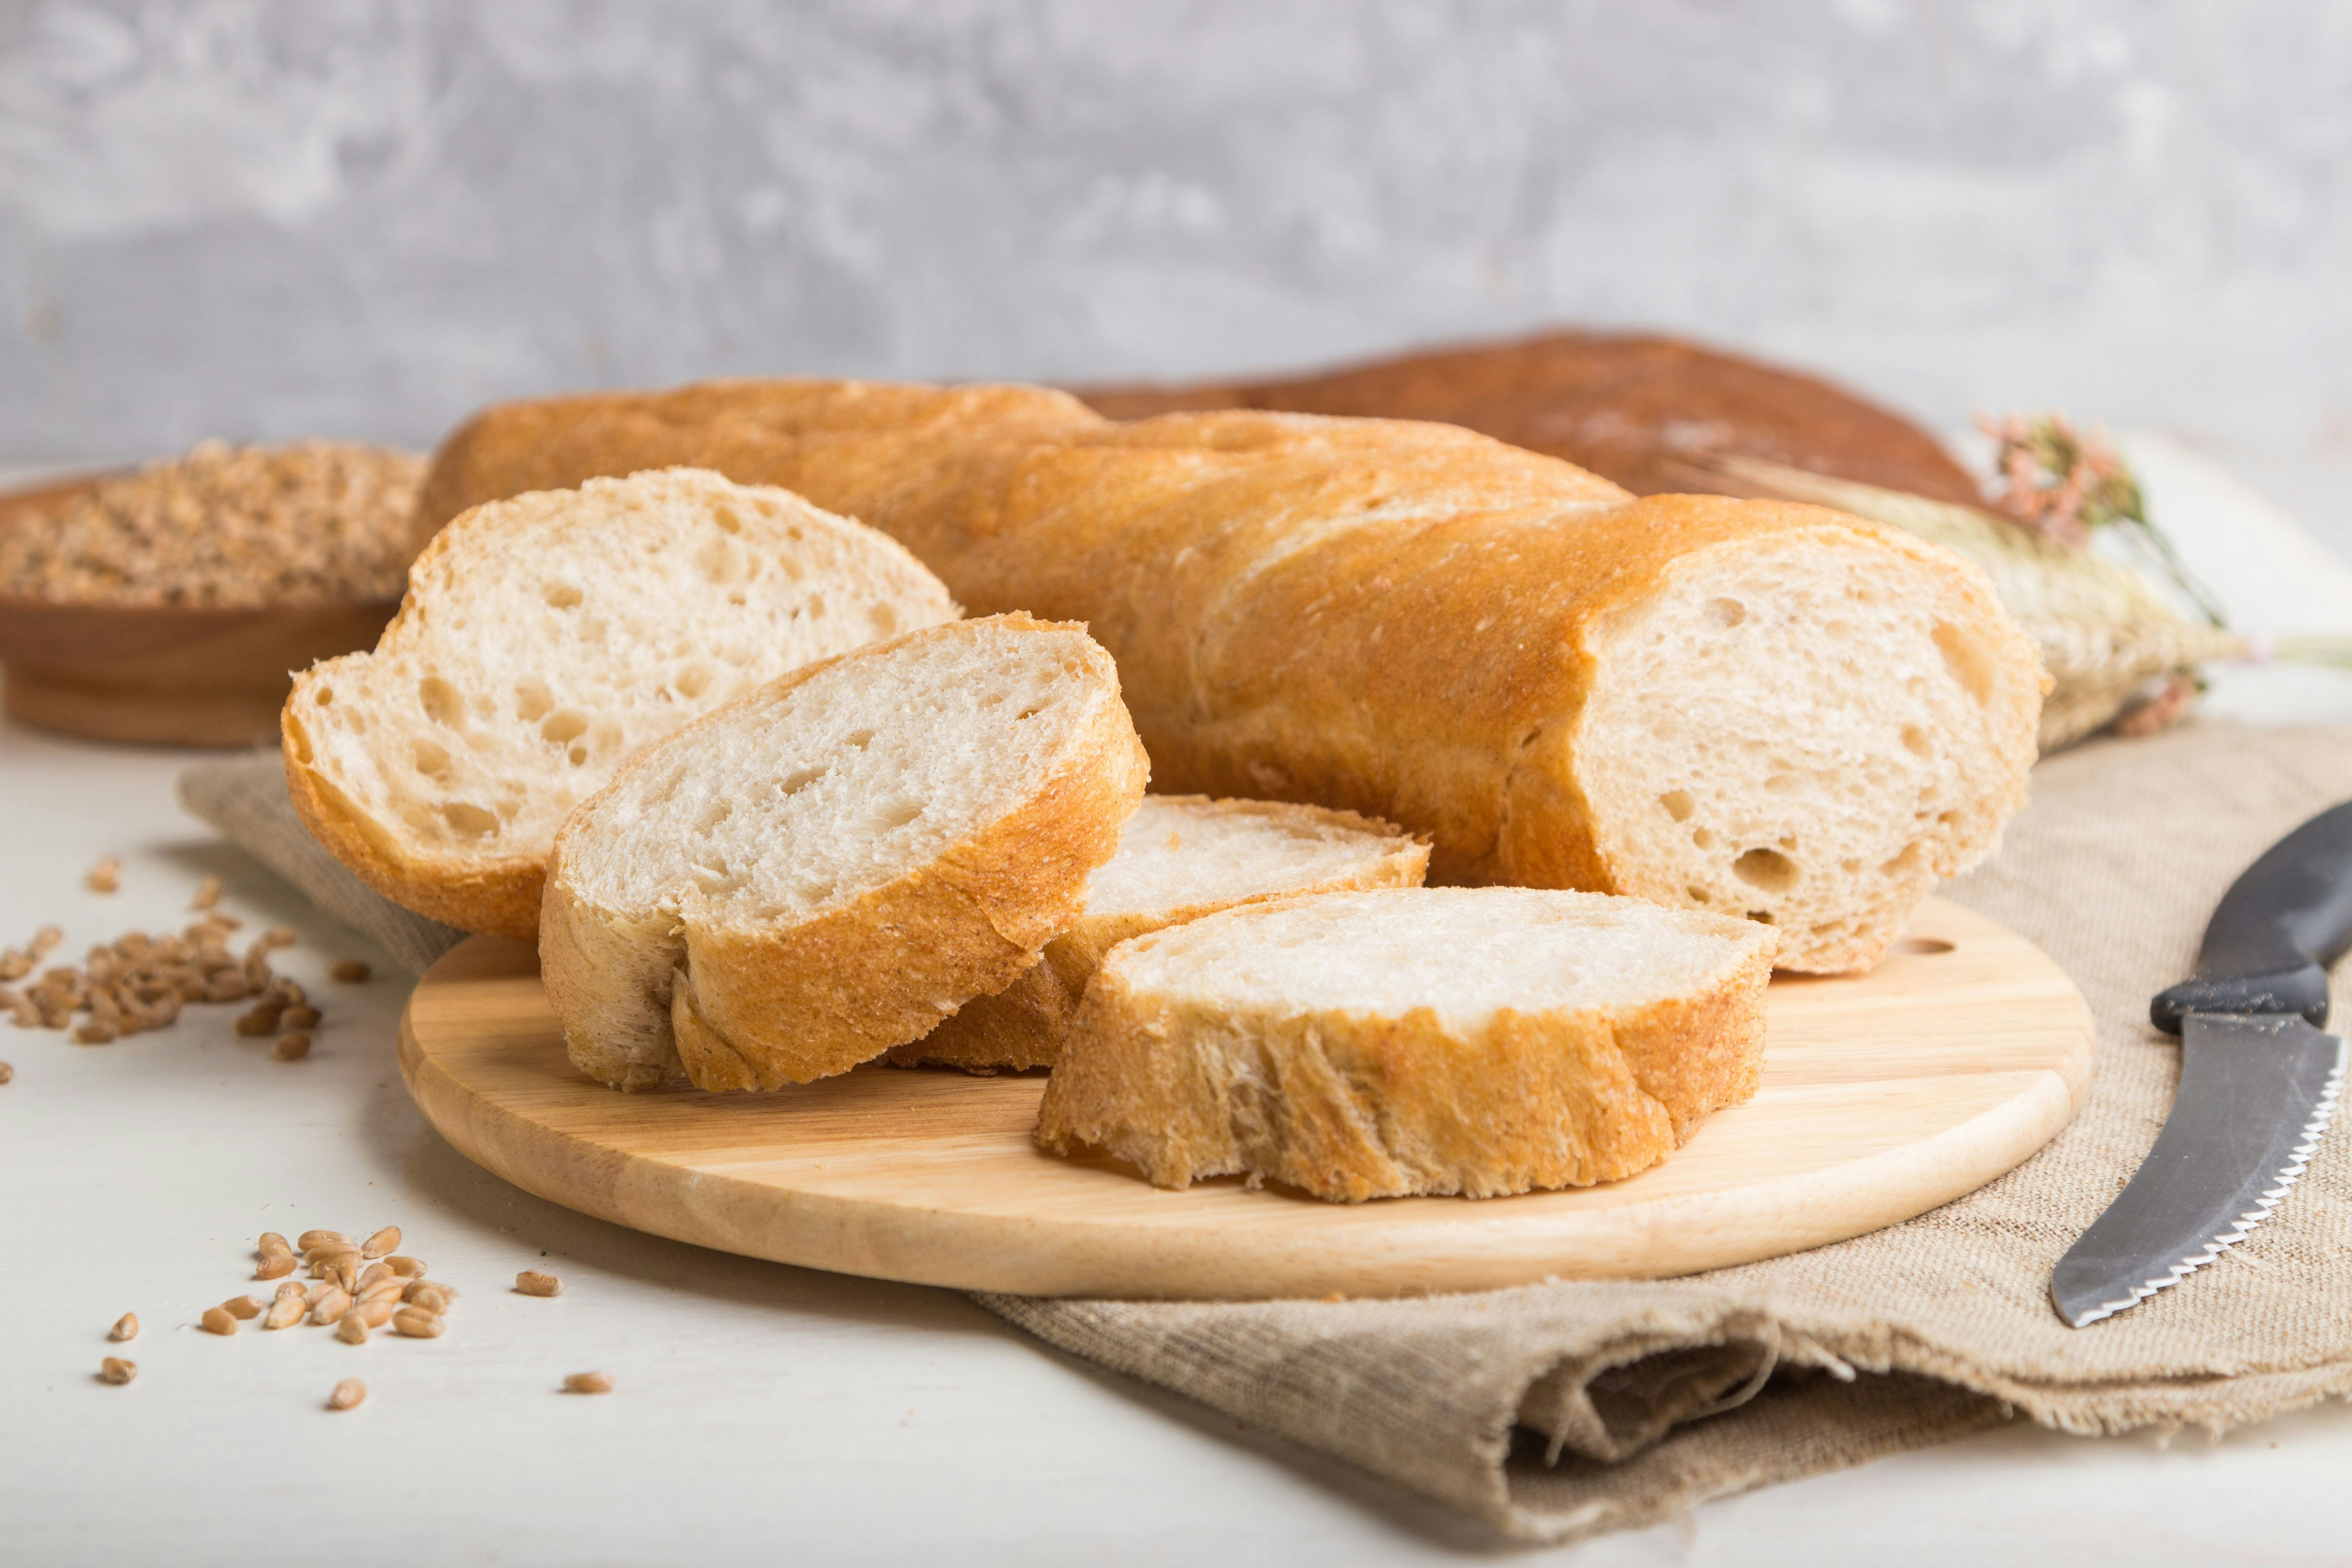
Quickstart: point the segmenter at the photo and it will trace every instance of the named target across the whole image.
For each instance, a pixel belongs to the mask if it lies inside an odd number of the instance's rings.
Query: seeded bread
[[[1149,772],[1108,656],[1078,627],[1012,616],[936,626],[787,674],[646,748],[563,823],[551,853],[539,938],[544,984],[575,1065],[619,1089],[651,1088],[678,1074],[705,1089],[772,1089],[838,1073],[923,1035],[966,1001],[1010,984],[1080,912],[1087,877],[1112,856]]]
[[[1051,1152],[1105,1150],[1165,1187],[1232,1173],[1286,1184],[1332,1202],[1421,1194],[1484,1197],[1618,1180],[1650,1167],[1689,1139],[1708,1114],[1754,1093],[1764,1044],[1763,998],[1776,937],[1753,922],[1593,894],[1514,889],[1409,889],[1354,892],[1235,909],[1120,943],[1100,963],[1046,1087],[1036,1138]]]
[[[1123,829],[1118,851],[1090,880],[1081,918],[1045,946],[1042,961],[1000,994],[976,998],[921,1039],[891,1051],[898,1065],[936,1064],[974,1069],[1018,1069],[1050,1066],[1101,956],[1120,942],[1239,904],[1346,889],[1420,885],[1428,859],[1428,847],[1391,827],[1359,816],[1297,805],[1149,795]]]
[[[282,722],[290,796],[313,834],[373,888],[405,907],[467,930],[528,938],[536,930],[544,863],[559,823],[643,744],[793,668],[872,640],[955,618],[958,609],[940,583],[894,540],[774,489],[740,487],[711,472],[676,468],[525,495],[472,510],[442,531],[410,570],[407,600],[373,650],[324,661],[297,678]]]
[[[1113,424],[1043,388],[923,389],[836,382],[767,382],[511,405],[477,416],[438,453],[426,491],[441,508],[615,468],[691,460],[793,489],[891,532],[933,567],[968,606],[1083,619],[1113,656],[1162,789],[1307,802],[1362,812],[1430,836],[1433,880],[1597,889],[1770,921],[1786,967],[1830,973],[1873,963],[1936,882],[1986,856],[2024,796],[2043,679],[2035,652],[1979,570],[1948,551],[1822,507],[1682,494],[1638,498],[1567,464],[1446,426],[1234,410]]]

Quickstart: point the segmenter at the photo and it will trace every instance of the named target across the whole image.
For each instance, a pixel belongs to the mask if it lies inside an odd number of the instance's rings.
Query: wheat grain
[[[398,1226],[387,1226],[368,1237],[360,1246],[361,1257],[371,1260],[380,1258],[394,1251],[402,1241],[402,1233]]]
[[[120,886],[121,861],[119,857],[108,855],[101,858],[85,875],[85,885],[92,891],[109,895],[118,890]]]
[[[136,1363],[125,1359],[108,1357],[101,1360],[99,1376],[104,1382],[114,1385],[127,1384],[136,1377],[138,1370]]]
[[[127,1312],[118,1319],[110,1330],[108,1338],[116,1342],[126,1342],[135,1338],[139,1331],[139,1321],[135,1314]]]
[[[337,1338],[346,1343],[356,1345],[365,1342],[369,1336],[369,1327],[361,1310],[356,1307],[341,1318],[336,1328]]]
[[[220,1308],[239,1321],[249,1321],[259,1316],[264,1309],[262,1302],[249,1295],[228,1299],[220,1303]]]
[[[362,960],[344,959],[332,963],[329,972],[331,978],[342,984],[361,984],[372,979],[372,967]]]
[[[588,1394],[600,1394],[613,1392],[616,1382],[610,1373],[596,1371],[572,1373],[563,1380],[563,1390],[568,1393]]]
[[[364,1383],[355,1378],[346,1378],[337,1383],[329,1398],[329,1409],[340,1411],[354,1408],[365,1399],[367,1392]]]
[[[205,1331],[223,1336],[234,1335],[237,1330],[237,1320],[223,1307],[215,1306],[205,1309],[200,1316],[199,1325]]]
[[[312,1037],[308,1033],[299,1031],[281,1036],[272,1045],[271,1055],[273,1059],[282,1062],[298,1061],[307,1056],[312,1044]]]
[[[514,1289],[520,1293],[535,1297],[550,1298],[559,1295],[563,1288],[562,1280],[552,1274],[533,1270],[525,1270],[517,1275]]]
[[[424,1338],[438,1337],[446,1331],[446,1321],[440,1316],[415,1306],[409,1306],[394,1311],[392,1317],[392,1323],[396,1331],[404,1336]]]

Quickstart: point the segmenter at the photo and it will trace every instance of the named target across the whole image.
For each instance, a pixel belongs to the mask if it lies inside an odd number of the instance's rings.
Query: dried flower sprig
[[[2109,528],[2124,535],[2189,600],[2213,627],[2227,625],[2217,600],[2192,574],[2149,516],[2140,484],[2101,430],[2079,430],[2062,414],[1979,416],[1979,427],[1997,443],[1993,505],[1998,514],[2012,519],[2057,543],[2080,551],[2090,547],[2095,531]]]

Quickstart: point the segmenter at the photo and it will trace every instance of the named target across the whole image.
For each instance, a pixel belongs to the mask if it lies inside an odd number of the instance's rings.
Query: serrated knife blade
[[[2052,1295],[2062,1315],[2077,1329],[2101,1321],[2179,1282],[2236,1244],[2271,1214],[2303,1173],[2334,1113],[2347,1071],[2347,1044],[2295,1016],[2191,1014],[2184,1023],[2182,1075],[2174,1108],[2147,1158],[2125,1190],[2059,1263],[2052,1280]]]
[[[2051,1280],[2052,1300],[2063,1320],[2077,1329],[2103,1321],[2178,1284],[2242,1241],[2284,1201],[2320,1146],[2342,1094],[2350,1052],[2344,1039],[2326,1032],[2328,965],[2352,947],[2352,802],[2306,821],[2266,852],[2230,887],[2206,929],[2194,975],[2155,997],[2150,1016],[2158,1028],[2182,1035],[2182,1070],[2170,1113],[2147,1157],[2116,1198],[2057,1264]]]

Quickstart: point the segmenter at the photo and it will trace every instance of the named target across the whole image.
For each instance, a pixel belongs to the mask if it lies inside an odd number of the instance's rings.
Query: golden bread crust
[[[836,1074],[928,1032],[954,1001],[1003,988],[1036,963],[1046,942],[1078,916],[1088,875],[1117,850],[1121,826],[1142,796],[1150,765],[1118,696],[1117,670],[1108,655],[1088,641],[1083,655],[1097,694],[1085,731],[1038,791],[1016,809],[893,881],[798,921],[744,923],[702,916],[691,901],[674,917],[683,934],[683,955],[646,967],[646,1006],[668,1017],[684,1077],[703,1089],[766,1089]],[[601,793],[576,809],[558,835],[541,914],[542,978],[576,1066],[616,1088],[652,1088],[667,1077],[666,1041],[617,1049],[638,1028],[612,1016],[610,976],[631,947],[648,947],[640,933],[605,934],[620,922],[574,893],[567,865],[585,850],[598,804],[667,763],[714,714],[639,751]],[[807,666],[737,701],[767,702],[848,660],[878,657],[914,638],[971,636],[987,623],[959,621]],[[1016,616],[999,618],[1026,630],[1083,632]]]
[[[1661,1161],[1714,1111],[1751,1096],[1760,1078],[1771,943],[1759,943],[1699,994],[1629,1010],[1500,1011],[1480,1028],[1456,1028],[1424,1008],[1392,1017],[1347,1010],[1248,1010],[1181,1003],[1129,984],[1115,952],[1097,973],[1042,1100],[1036,1141],[1047,1152],[1066,1154],[1095,1147],[1129,1163],[1162,1187],[1233,1173],[1281,1182],[1332,1202],[1416,1194],[1494,1196],[1622,1179]]]
[[[1433,881],[1579,888],[1687,903],[1682,889],[1641,874],[1597,814],[1579,758],[1584,716],[1613,625],[1696,560],[1793,538],[1911,563],[1968,604],[1969,633],[1989,650],[2000,694],[1984,716],[1991,786],[1937,825],[1901,887],[1818,932],[1783,931],[1784,966],[1837,972],[1874,960],[1937,877],[1981,858],[2022,796],[2042,678],[2034,651],[1971,566],[1913,538],[1822,508],[1706,496],[1633,497],[1580,468],[1450,426],[1245,411],[1176,414],[1120,426],[1058,395],[1032,387],[886,388],[857,383],[743,383],[496,407],[471,420],[437,456],[419,519],[521,488],[679,462],[711,467],[742,482],[777,483],[893,534],[929,564],[973,615],[1013,609],[1085,622],[1118,660],[1129,706],[1163,789],[1317,803],[1375,815],[1431,836]]]

